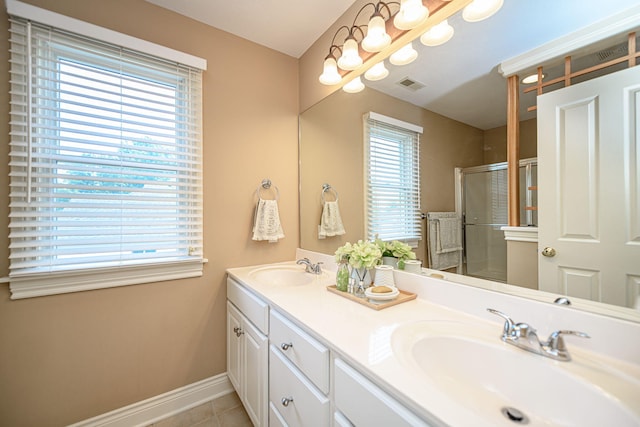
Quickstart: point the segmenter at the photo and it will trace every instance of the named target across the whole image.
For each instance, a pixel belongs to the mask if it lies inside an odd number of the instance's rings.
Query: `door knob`
[[[556,251],[554,248],[550,247],[545,247],[541,252],[543,256],[548,257],[553,257],[556,255]]]

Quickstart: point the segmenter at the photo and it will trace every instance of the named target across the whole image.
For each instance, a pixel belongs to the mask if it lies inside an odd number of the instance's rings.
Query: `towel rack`
[[[266,178],[264,178],[258,187],[256,191],[256,193],[259,199],[262,199],[260,191],[263,189],[268,190],[272,187],[272,183],[270,179]],[[279,200],[279,194],[280,196],[279,190],[277,186],[273,185],[273,187],[275,190],[275,201]]]
[[[330,184],[326,183],[325,182],[322,186],[322,191],[321,196],[323,204],[325,201],[325,193],[329,191],[331,191],[333,192],[335,197],[335,201],[338,201],[338,193]]]

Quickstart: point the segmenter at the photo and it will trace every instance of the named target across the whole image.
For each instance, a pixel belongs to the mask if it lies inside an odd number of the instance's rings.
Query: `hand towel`
[[[338,203],[337,201],[328,201],[324,202],[320,225],[318,227],[318,238],[323,239],[327,237],[336,236],[345,234],[345,231],[340,214]]]
[[[260,241],[268,240],[271,243],[275,243],[280,239],[285,237],[283,231],[280,221],[277,200],[267,200],[259,199],[256,209],[253,231],[253,240]]]
[[[448,226],[455,226],[451,223],[443,224],[439,222],[444,219],[449,219],[457,223],[459,220],[455,212],[429,212],[427,216],[428,220],[428,248],[429,268],[436,270],[445,270],[459,266],[461,264],[462,246],[459,242],[459,247],[454,248],[454,244],[450,245],[450,251],[440,251],[444,248],[448,247],[446,241],[449,236],[439,235],[439,231],[445,231],[451,227]],[[460,235],[458,232],[458,243]],[[440,227],[440,225],[445,225],[445,227]]]
[[[460,222],[458,218],[438,218],[436,224],[436,252],[440,254],[462,250],[460,234]]]

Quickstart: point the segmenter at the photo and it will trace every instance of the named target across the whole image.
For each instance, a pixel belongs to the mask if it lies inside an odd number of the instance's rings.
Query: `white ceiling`
[[[391,75],[380,82],[364,81],[367,86],[481,129],[488,129],[506,124],[506,80],[496,71],[499,63],[638,4],[638,0],[505,0],[502,9],[489,19],[478,23],[466,23],[458,13],[449,20],[456,32],[450,41],[440,47],[426,47],[415,41],[414,46],[420,53],[418,60],[401,68],[386,63]],[[146,0],[155,4],[297,58],[301,56],[329,26],[353,4],[353,0]],[[396,83],[406,77],[424,84],[424,88],[414,91]],[[318,59],[318,76],[321,72],[323,57]]]
[[[356,0],[147,0],[147,1],[238,36],[281,52],[298,59]]]

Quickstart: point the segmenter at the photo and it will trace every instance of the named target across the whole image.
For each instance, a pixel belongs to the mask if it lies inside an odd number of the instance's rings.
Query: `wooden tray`
[[[399,295],[395,299],[388,301],[374,302],[370,302],[368,298],[360,298],[348,293],[337,290],[336,285],[327,286],[328,291],[336,294],[353,301],[366,306],[375,310],[379,310],[396,305],[415,299],[416,299],[417,295],[413,293],[401,290],[399,290]]]

